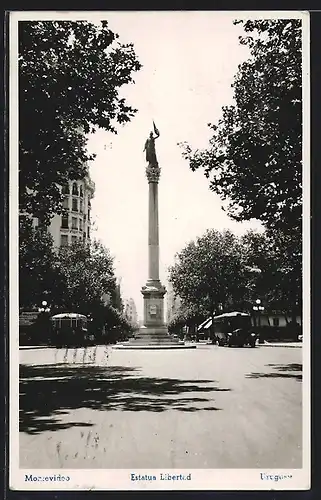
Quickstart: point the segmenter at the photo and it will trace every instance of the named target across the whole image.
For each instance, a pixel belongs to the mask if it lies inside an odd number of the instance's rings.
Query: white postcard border
[[[18,20],[88,20],[95,22],[107,16],[108,12],[91,12],[19,11],[10,13],[9,46],[10,50],[9,67],[9,240],[9,284],[10,288],[9,319],[10,390],[9,461],[9,487],[14,490],[36,491],[49,490],[57,491],[64,490],[272,490],[305,490],[310,488],[311,455],[310,368],[310,184],[310,104],[309,13],[305,11],[236,11],[232,13],[234,17],[251,18],[298,18],[302,20],[303,44],[303,219],[303,347],[303,464],[302,469],[270,470],[243,469],[143,470],[96,469],[58,470],[43,469],[39,470],[20,469],[19,464],[19,312],[18,287],[18,104]],[[160,480],[160,474],[191,475],[191,480]],[[150,480],[132,480],[132,474],[157,477]],[[58,476],[70,477],[70,480],[58,480]],[[216,15],[224,15],[224,11],[216,11]],[[194,12],[186,12],[182,15],[194,15]],[[39,479],[30,479],[30,475]],[[49,477],[56,477],[55,481]]]

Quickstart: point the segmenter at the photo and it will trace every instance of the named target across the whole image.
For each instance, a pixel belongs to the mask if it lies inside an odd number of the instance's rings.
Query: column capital
[[[147,178],[149,183],[157,183],[159,182],[160,174],[161,170],[159,166],[149,164],[146,168],[146,176]]]

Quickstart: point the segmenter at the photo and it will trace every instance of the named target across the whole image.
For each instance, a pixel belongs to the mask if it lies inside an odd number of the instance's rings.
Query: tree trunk
[[[210,329],[210,339],[212,342],[213,344],[214,340],[214,334],[215,336],[214,327],[214,318],[215,316],[214,309],[211,316],[212,320],[212,323]]]
[[[285,317],[285,319],[287,327],[289,323],[287,313],[286,311],[283,311],[284,319]]]
[[[295,309],[295,307],[292,311],[291,318],[292,323],[295,324],[296,324],[296,320],[297,316]]]

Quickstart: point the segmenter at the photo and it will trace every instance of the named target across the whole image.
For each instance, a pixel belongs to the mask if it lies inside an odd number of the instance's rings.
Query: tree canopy
[[[218,311],[220,307],[225,309],[230,306],[245,303],[247,295],[248,272],[244,258],[244,253],[239,239],[228,229],[222,232],[215,230],[208,230],[204,235],[189,243],[182,251],[177,254],[175,265],[170,268],[169,278],[173,286],[174,291],[182,300],[189,310],[194,308],[207,314],[212,314]]]
[[[19,299],[20,307],[26,309],[41,305],[41,301],[48,297],[50,301],[53,290],[55,290],[54,294],[59,296],[62,284],[60,280],[60,275],[55,272],[56,256],[53,250],[53,240],[51,235],[41,227],[34,228],[31,220],[27,217],[20,217],[19,242]]]
[[[252,296],[263,299],[266,307],[271,311],[275,311],[282,312],[286,315],[291,314],[293,318],[300,313],[302,304],[302,272],[301,249],[299,244],[295,250],[295,238],[291,235],[275,229],[267,231],[262,234],[253,231],[249,231],[241,237],[241,241],[246,261],[249,267],[260,270],[257,275],[252,274]],[[289,252],[289,247],[293,247],[293,252]]]
[[[211,189],[226,201],[228,215],[238,221],[258,219],[268,228],[301,233],[302,174],[302,104],[301,21],[293,19],[245,21],[234,21],[242,24],[247,35],[240,38],[240,43],[249,46],[251,57],[240,65],[233,84],[235,105],[222,107],[222,117],[217,124],[209,124],[213,134],[208,149],[194,151],[189,144],[183,144],[183,153],[193,171],[201,168],[209,179]]]
[[[182,333],[181,331],[184,326],[194,327],[198,325],[203,319],[209,315],[208,310],[203,308],[201,303],[196,305],[192,302],[188,302],[182,301],[179,306],[175,313],[171,318],[168,324],[168,328],[171,333]]]
[[[238,238],[229,229],[222,232],[215,230],[208,230],[204,235],[189,243],[176,257],[176,263],[170,268],[169,279],[173,286],[174,293],[181,298],[182,303],[171,323],[172,326],[199,322],[209,316],[224,311],[239,310],[251,313],[256,299],[260,299],[267,311],[295,315],[300,313],[301,302],[300,285],[300,274],[298,268],[300,261],[295,254],[289,262],[285,249],[289,244],[283,232],[271,234],[267,232],[261,233],[250,230]]]
[[[137,59],[132,44],[122,44],[118,42],[118,36],[109,29],[106,21],[101,22],[99,26],[83,21],[72,22],[66,21],[20,21],[19,26],[19,175],[20,211],[29,213],[47,222],[51,214],[59,213],[61,208],[59,186],[64,184],[70,179],[82,178],[87,172],[88,162],[94,158],[87,153],[85,135],[99,127],[117,134],[117,125],[127,123],[134,115],[137,110],[127,104],[120,94],[120,87],[133,82],[133,73],[139,70],[141,66]]]
[[[73,245],[60,248],[57,257],[57,270],[63,278],[65,288],[60,300],[60,306],[68,310],[87,314],[92,313],[92,308],[96,305],[103,305],[103,295],[109,296],[109,304],[113,307],[113,299],[115,299],[116,281],[113,265],[113,260],[108,249],[98,241],[93,240],[91,243],[84,243],[80,242]],[[57,304],[59,300],[57,296]]]
[[[212,134],[208,148],[194,151],[189,144],[182,144],[183,154],[192,170],[202,169],[209,180],[210,189],[221,197],[228,215],[238,221],[257,219],[261,221],[266,230],[266,236],[247,235],[242,242],[251,248],[252,256],[263,271],[256,281],[256,285],[269,303],[277,308],[289,309],[294,313],[299,310],[302,299],[302,98],[302,47],[301,21],[293,19],[280,20],[234,21],[243,25],[245,36],[240,38],[240,43],[249,47],[251,57],[240,65],[232,86],[234,90],[234,104],[222,107],[222,116],[217,124],[209,124]],[[252,252],[256,245],[266,251]]]
[[[83,314],[102,317],[113,322],[117,321],[122,315],[122,303],[116,281],[113,264],[113,259],[109,251],[101,242],[93,240],[87,243],[80,242],[54,250],[52,236],[43,228],[33,226],[29,218],[20,217],[20,249],[19,272],[19,300],[21,309],[38,308],[45,298],[53,312],[78,312]]]

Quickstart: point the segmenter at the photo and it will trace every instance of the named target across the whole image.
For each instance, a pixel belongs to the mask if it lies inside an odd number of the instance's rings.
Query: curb
[[[302,348],[302,344],[295,345],[291,344],[275,343],[266,343],[262,344],[258,344],[259,347],[277,347],[294,348]]]

